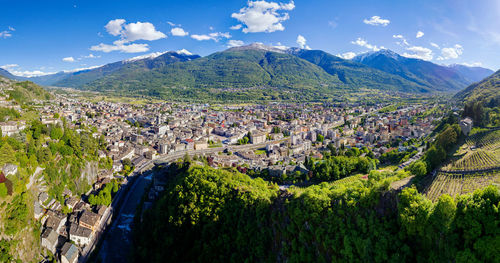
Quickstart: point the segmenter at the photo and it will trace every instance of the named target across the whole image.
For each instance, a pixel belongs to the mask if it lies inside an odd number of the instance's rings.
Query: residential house
[[[66,242],[63,246],[61,250],[61,263],[76,263],[78,259],[79,253],[78,248],[73,244],[69,242]]]

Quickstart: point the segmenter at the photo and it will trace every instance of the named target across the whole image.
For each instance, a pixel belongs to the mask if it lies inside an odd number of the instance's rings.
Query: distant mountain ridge
[[[456,92],[466,87],[475,81],[478,81],[494,72],[487,69],[477,71],[467,70],[465,66],[459,67],[450,67],[438,65],[431,62],[419,59],[404,57],[390,50],[382,50],[377,52],[370,52],[356,56],[352,60],[388,73],[400,76],[405,79],[425,87],[439,91],[447,91]]]
[[[320,93],[344,90],[359,90],[363,89],[382,90],[417,93],[442,92],[456,92],[494,72],[477,66],[473,68],[460,65],[444,66],[418,59],[404,57],[390,50],[383,50],[359,55],[351,60],[347,60],[320,50],[307,50],[295,48],[283,48],[268,46],[258,43],[245,46],[235,47],[203,57],[192,54],[185,50],[153,53],[109,64],[96,68],[73,72],[63,72],[29,79],[39,84],[99,91],[174,97],[180,92],[186,97],[198,95],[208,92],[213,96],[224,97],[229,93],[259,89],[263,91],[253,92],[257,96],[273,96],[286,93],[301,93],[306,92],[320,98]]]

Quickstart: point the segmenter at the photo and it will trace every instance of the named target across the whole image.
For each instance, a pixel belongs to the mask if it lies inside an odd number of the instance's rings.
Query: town
[[[441,118],[441,109],[450,107],[436,102],[374,105],[313,103],[270,103],[265,105],[223,106],[200,104],[155,103],[144,105],[109,102],[91,102],[66,95],[57,95],[55,100],[38,108],[42,125],[62,127],[64,120],[68,128],[78,131],[83,127],[94,127],[92,136],[105,141],[107,148],[98,152],[99,158],[113,163],[109,168],[91,167],[89,174],[92,188],[81,197],[64,188],[64,204],[48,194],[39,170],[30,179],[30,184],[40,184],[38,198],[34,203],[34,216],[43,226],[40,244],[63,262],[85,261],[111,221],[114,212],[111,204],[96,204],[92,199],[111,183],[125,185],[129,176],[134,176],[157,165],[175,161],[186,157],[203,158],[211,167],[235,167],[259,171],[267,170],[269,175],[278,177],[297,171],[308,173],[304,163],[309,156],[321,158],[322,152],[331,148],[367,148],[373,152],[374,159],[390,151],[414,153],[422,139],[428,136]],[[26,129],[26,121],[7,121],[0,124],[3,135],[14,135]],[[162,190],[163,178],[155,178],[155,184],[147,197],[152,202]],[[13,164],[6,164],[3,168],[3,177],[16,173],[17,167]],[[3,107],[17,107],[4,98],[0,98]],[[120,190],[114,189],[114,193],[122,194]]]

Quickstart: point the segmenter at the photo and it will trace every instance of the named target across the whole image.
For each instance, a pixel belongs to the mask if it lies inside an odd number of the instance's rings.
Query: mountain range
[[[72,72],[64,72],[28,79],[41,85],[65,87],[125,94],[148,95],[163,97],[180,96],[180,97],[213,96],[222,99],[238,96],[243,97],[253,96],[264,98],[279,96],[312,96],[318,99],[322,94],[342,91],[357,91],[364,89],[418,93],[441,92],[456,92],[492,74],[491,70],[478,67],[468,67],[460,65],[444,66],[418,59],[403,57],[389,50],[384,50],[358,55],[351,60],[347,60],[320,50],[309,50],[293,48],[281,49],[255,43],[250,45],[232,48],[203,57],[189,53],[185,50],[151,54],[109,64],[91,69]],[[26,79],[14,76],[2,69],[0,75],[19,80]]]

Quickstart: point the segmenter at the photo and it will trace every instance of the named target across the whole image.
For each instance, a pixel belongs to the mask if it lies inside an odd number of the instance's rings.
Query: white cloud
[[[403,47],[405,46],[409,46],[409,44],[403,35],[399,34],[397,35],[393,35],[392,37],[396,39],[400,39],[402,41],[395,42],[399,45]]]
[[[56,73],[57,72],[44,72],[40,70],[28,71],[21,71],[18,64],[8,64],[6,65],[0,66],[0,68],[7,70],[12,74],[16,76],[27,77],[34,77],[39,76],[48,75]],[[44,67],[40,68],[43,69],[43,68]]]
[[[30,77],[42,76],[47,75],[54,74],[57,72],[44,72],[39,70],[29,71],[23,71],[11,70],[10,73],[16,76],[27,77],[29,78]]]
[[[66,57],[61,60],[65,62],[71,62],[69,63],[74,62],[75,62],[75,59],[72,57]]]
[[[289,11],[295,8],[294,2],[292,1],[286,4],[273,2],[259,1],[249,1],[246,7],[240,9],[238,13],[234,13],[230,16],[236,19],[246,26],[243,28],[243,32],[246,33],[267,32],[267,33],[284,30],[282,23],[290,18],[288,13],[282,11]]]
[[[459,63],[457,64],[463,65],[469,67],[481,67],[484,65],[480,62],[471,62],[473,63],[461,62],[463,63]]]
[[[171,34],[174,36],[179,36],[183,37],[188,35],[189,33],[185,31],[183,30],[185,29],[178,27],[176,27],[171,29]]]
[[[429,44],[435,48],[440,49],[439,45],[433,42],[429,42],[431,43]]]
[[[19,65],[17,64],[5,64],[7,65],[0,66],[0,68],[7,70],[19,67]]]
[[[271,45],[273,48],[284,51],[288,50],[289,48],[288,46],[284,45],[280,42],[277,42],[276,45]],[[258,44],[263,44],[261,43],[260,43]]]
[[[231,26],[230,29],[233,30],[238,30],[242,28],[242,25],[240,24],[236,24],[238,25]]]
[[[105,26],[106,31],[110,34],[114,36],[116,36],[121,35],[123,28],[123,24],[127,21],[124,19],[117,19],[113,20],[110,20]]]
[[[148,22],[139,22],[126,24],[125,19],[116,19],[108,22],[105,27],[106,31],[113,36],[120,36],[120,39],[113,42],[113,45],[101,43],[93,46],[89,50],[106,52],[117,51],[128,53],[144,52],[149,50],[148,44],[126,44],[139,40],[145,40],[152,41],[168,37],[163,33],[155,29],[154,25]]]
[[[245,45],[244,44],[244,42],[240,40],[229,40],[228,43],[227,47],[228,46],[229,48],[233,47],[237,47]]]
[[[113,45],[106,44],[102,43],[99,44],[91,47],[90,50],[95,51],[101,51],[107,53],[114,51],[119,51],[125,53],[134,53],[145,52],[149,50],[149,46],[146,44],[132,44],[126,45],[117,41],[115,41]]]
[[[209,30],[213,31],[214,29],[214,27],[213,26],[209,26]]]
[[[90,54],[86,56],[83,56],[83,58],[99,58],[102,56],[98,56],[91,54]]]
[[[420,38],[424,36],[424,32],[420,31],[418,31],[416,35],[416,38]]]
[[[124,39],[128,42],[139,40],[146,40],[151,41],[166,38],[165,34],[155,29],[154,25],[148,22],[137,22],[135,23],[130,23],[125,25],[121,35],[123,39]]]
[[[298,35],[297,40],[296,38],[296,43],[298,44],[301,49],[306,49],[310,50],[311,48],[306,44],[307,40],[302,35]]]
[[[391,21],[387,19],[383,19],[379,16],[373,16],[369,19],[365,19],[362,21],[366,24],[372,25],[375,26],[387,26],[390,22]]]
[[[457,44],[452,47],[444,48],[441,49],[441,56],[440,56],[436,59],[441,60],[455,59],[458,58],[463,52],[463,48],[461,45]]]
[[[167,21],[168,24],[173,27],[178,27],[182,25],[178,24],[180,25],[174,23],[170,21]]]
[[[346,52],[342,54],[338,54],[337,56],[342,58],[345,59],[349,59],[347,60],[354,58],[356,55],[356,53],[352,52]]]
[[[191,37],[192,38],[199,41],[212,40],[216,41],[217,42],[222,38],[231,38],[231,36],[228,32],[224,33],[220,32],[213,32],[215,33],[206,34],[202,34],[200,35],[196,34],[192,34]]]
[[[402,56],[410,58],[413,58],[425,60],[431,60],[433,59],[433,55],[432,50],[429,49],[424,47],[418,46],[412,46],[405,49],[409,51],[412,53],[406,53],[408,52],[403,53]]]
[[[382,46],[378,47],[375,45],[370,44],[365,40],[361,38],[357,38],[357,40],[355,41],[351,41],[351,43],[356,45],[364,47],[370,49],[374,51],[379,51],[380,49],[384,49],[384,47]]]
[[[0,38],[7,38],[12,37],[11,31],[5,30],[3,31],[1,31],[0,34]]]

